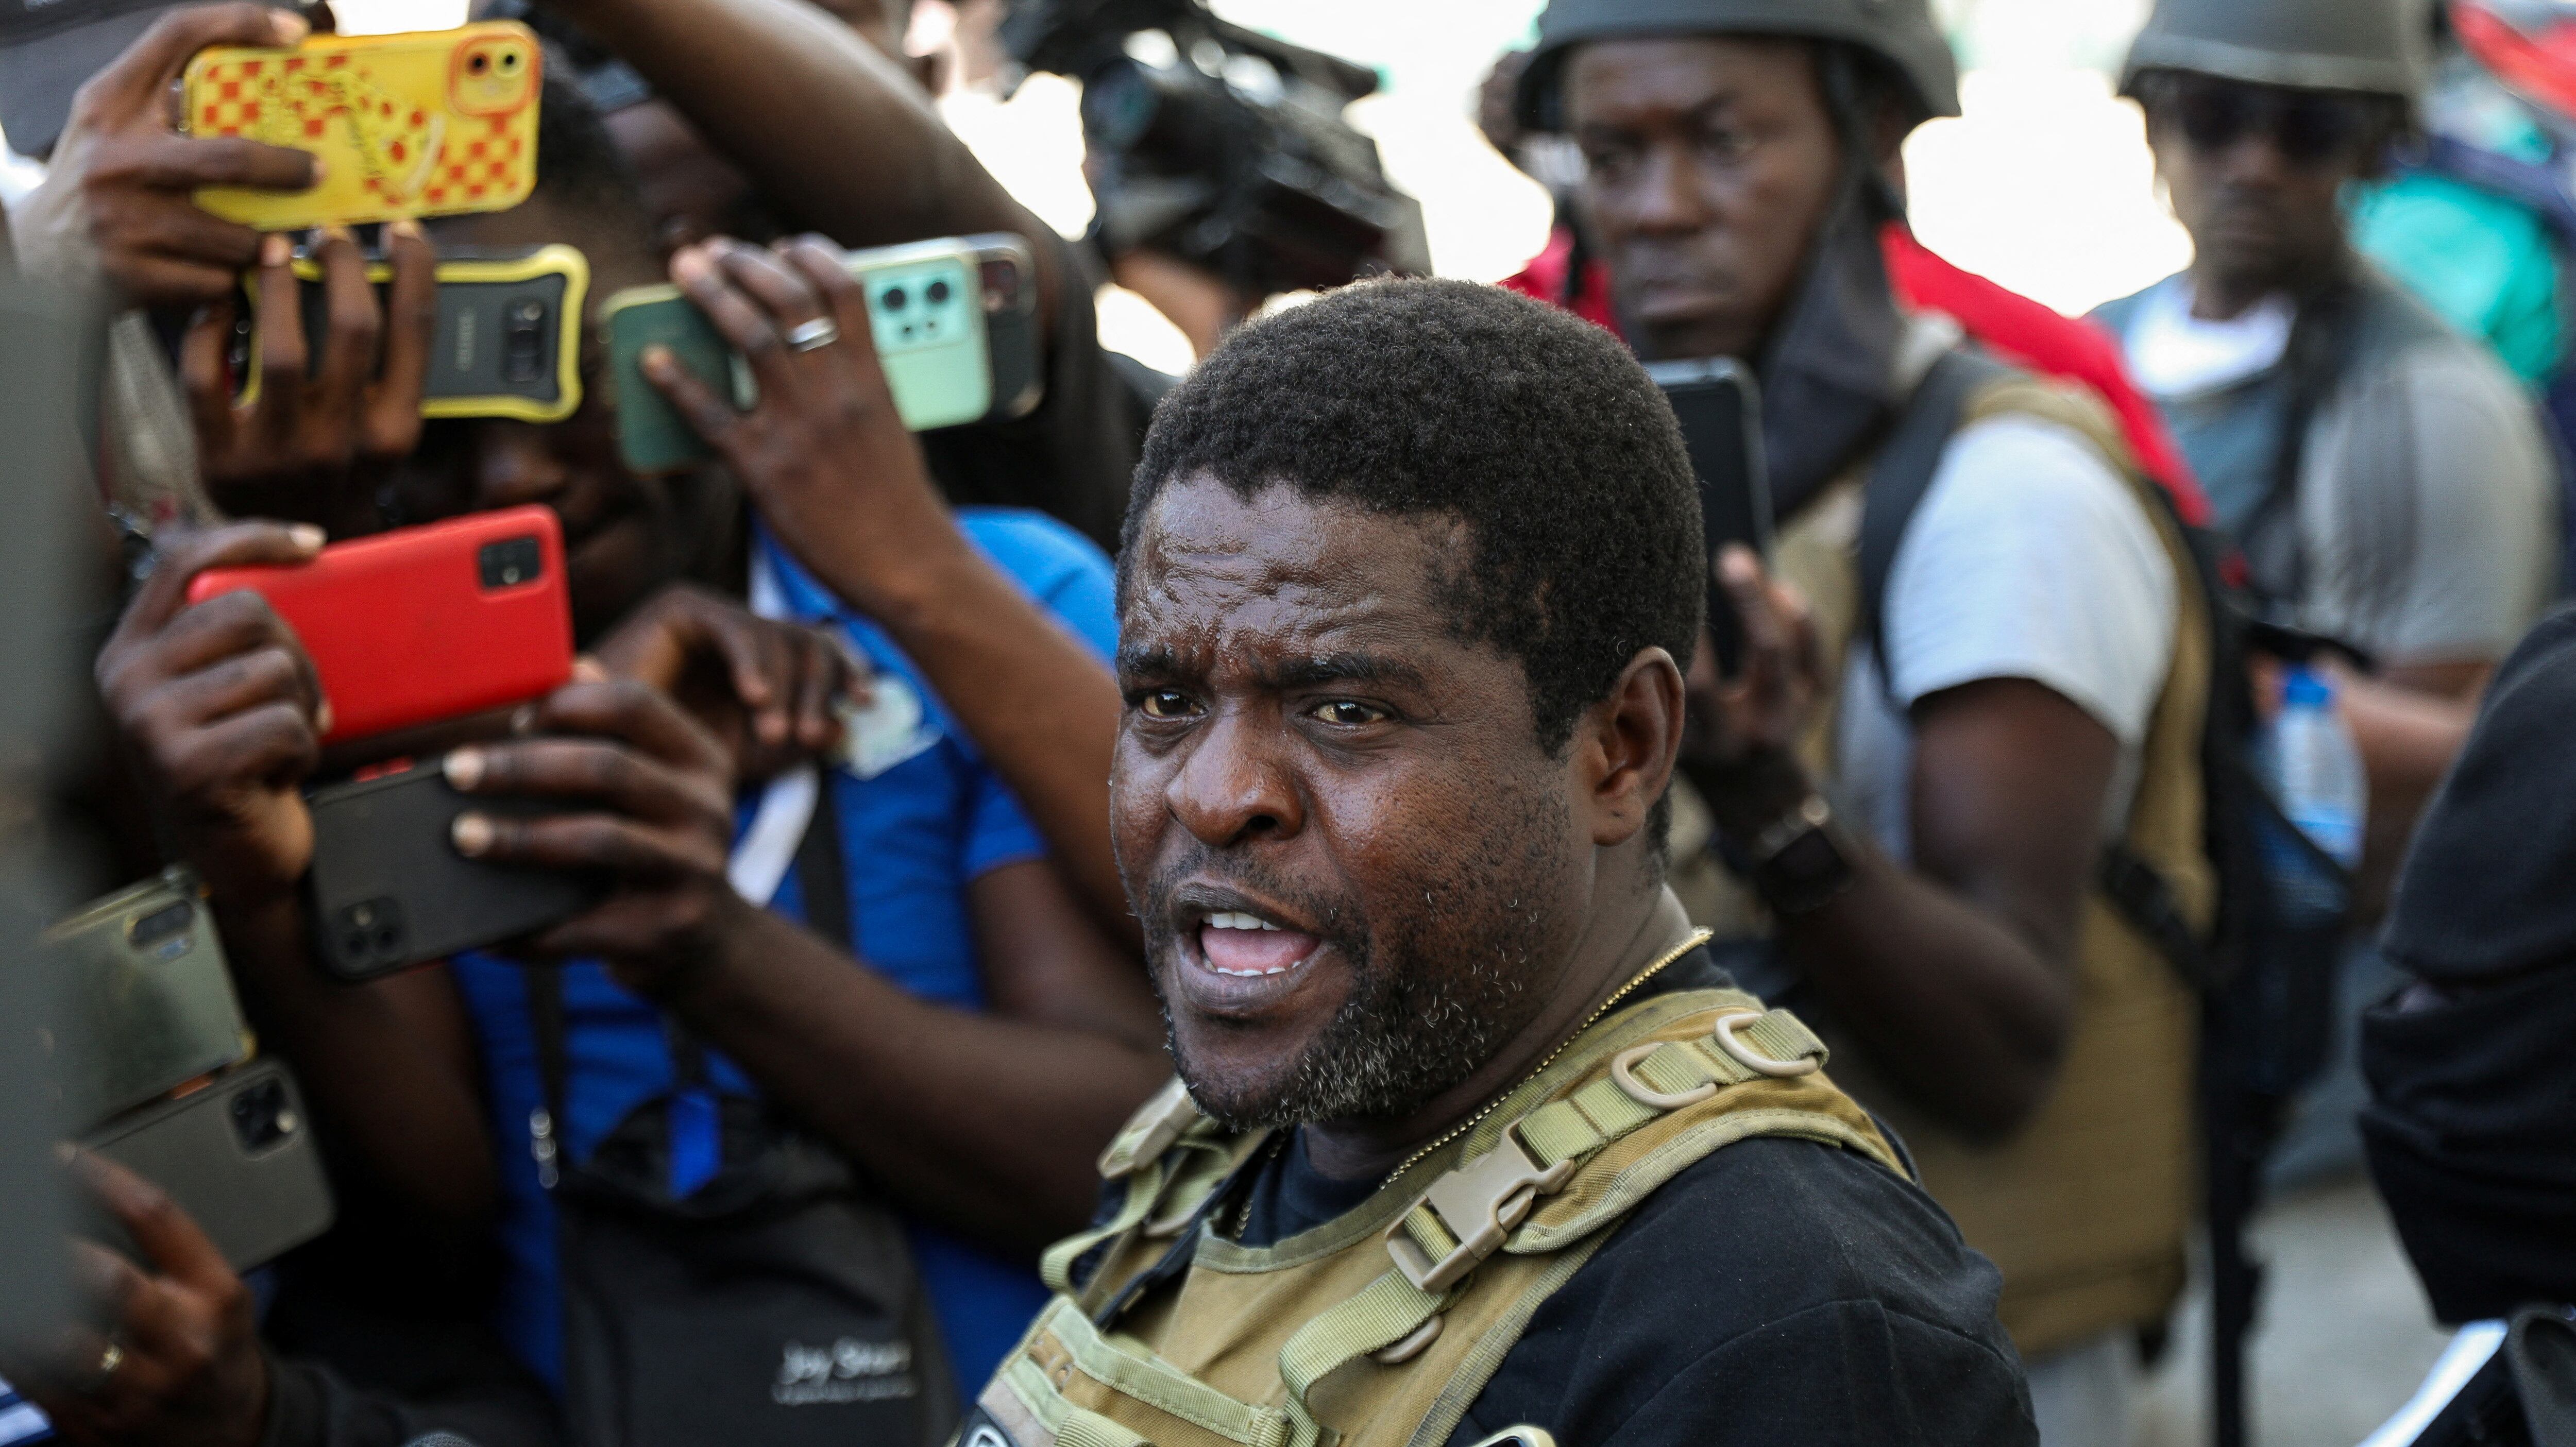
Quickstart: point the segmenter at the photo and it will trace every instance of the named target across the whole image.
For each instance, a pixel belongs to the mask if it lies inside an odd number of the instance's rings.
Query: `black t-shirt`
[[[951,504],[1029,508],[1056,516],[1114,555],[1151,404],[1140,363],[1125,370],[1100,346],[1094,296],[1100,281],[1085,252],[1042,226],[1029,244],[1056,252],[1063,282],[1048,332],[1044,399],[1028,416],[1014,420],[922,433],[921,441],[931,471]]]
[[[1764,1136],[1727,1145],[1692,1165],[1650,1196],[1564,1286],[1544,1302],[1449,1441],[1464,1447],[1514,1424],[1544,1427],[1565,1447],[1888,1444],[1939,1447],[2037,1442],[2018,1356],[1994,1316],[2001,1278],[1924,1192],[1861,1155],[1817,1142]],[[1325,1223],[1365,1202],[1380,1180],[1334,1181],[1313,1169],[1300,1135],[1250,1182],[1244,1241],[1265,1245]],[[1727,978],[1703,949],[1670,966],[1639,995],[1727,986]]]

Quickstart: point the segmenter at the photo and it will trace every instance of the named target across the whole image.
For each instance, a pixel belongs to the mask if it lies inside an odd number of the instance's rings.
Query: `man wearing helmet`
[[[1727,869],[1696,847],[1684,804],[1675,878],[1703,875],[1693,916],[1747,942],[1731,961],[1749,989],[1827,1020],[1840,1080],[1905,1135],[1929,1188],[2005,1276],[2000,1315],[2028,1363],[2043,1441],[2123,1442],[2138,1330],[2161,1324],[2181,1286],[2191,1191],[2188,1116],[2193,1004],[2174,972],[2095,884],[2112,853],[2147,865],[2190,916],[2207,902],[2196,755],[2207,677],[2206,630],[2178,534],[2098,402],[1962,352],[1948,318],[1908,312],[1892,295],[1879,232],[1902,215],[1898,144],[1920,120],[1957,111],[1955,65],[1922,0],[1552,0],[1518,94],[1523,123],[1571,136],[1585,161],[1578,213],[1607,274],[1608,317],[1649,360],[1733,355],[1759,372],[1781,572],[1812,602],[1814,647],[1770,618],[1749,557],[1727,562],[1730,590],[1755,622],[1743,676],[1717,679],[1705,642],[1693,678],[1695,744],[1684,758]]]
[[[2419,11],[2397,0],[2162,0],[2127,58],[2122,90],[2143,107],[2160,177],[2196,248],[2190,269],[2098,312],[2165,413],[2225,528],[2245,553],[2253,594],[2283,621],[2357,646],[2377,662],[2373,673],[2347,679],[2339,692],[2371,778],[2369,876],[2393,867],[2423,802],[2446,769],[2485,679],[2552,596],[2558,557],[2553,461],[2530,399],[2486,352],[2450,330],[2353,251],[2342,201],[2352,184],[2378,172],[2426,80]]]

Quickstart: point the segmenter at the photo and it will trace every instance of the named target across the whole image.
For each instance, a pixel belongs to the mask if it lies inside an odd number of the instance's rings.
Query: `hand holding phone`
[[[572,672],[572,630],[560,526],[550,508],[526,506],[382,533],[329,547],[299,566],[213,569],[189,582],[187,599],[198,604],[234,591],[257,591],[294,630],[311,662],[331,714],[321,742],[356,740],[531,699],[562,683]]]
[[[606,886],[604,903],[532,936],[527,947],[540,956],[601,956],[626,985],[650,993],[671,970],[720,957],[723,932],[760,912],[735,893],[727,875],[734,827],[732,762],[720,745],[667,696],[642,684],[589,674],[537,704],[528,737],[452,751],[443,763],[444,781],[468,802],[449,830],[455,852],[480,865],[584,878]]]
[[[1022,417],[1042,400],[1033,256],[1024,240],[1006,232],[840,253],[839,259],[867,302],[868,327],[847,334],[871,336],[897,411],[911,431]],[[629,288],[609,298],[601,313],[609,344],[609,379],[617,400],[621,450],[630,468],[643,473],[670,472],[717,455],[709,435],[644,375],[640,362],[646,348],[666,347],[691,374],[746,411],[758,397],[756,380],[738,339],[679,285]]]
[[[891,307],[886,273],[851,274],[845,254],[817,238],[804,238],[771,251],[724,239],[682,250],[671,264],[688,309],[721,330],[723,344],[745,360],[756,399],[743,411],[726,394],[721,377],[696,370],[683,352],[645,348],[634,354],[641,387],[652,388],[723,457],[775,530],[826,585],[863,612],[880,605],[891,582],[959,540],[953,521],[931,482],[892,379],[892,365],[880,361],[885,316],[914,306]],[[980,382],[965,400],[978,412],[990,404],[989,388]],[[633,390],[619,382],[621,425]]]
[[[526,199],[535,181],[542,51],[533,33],[515,21],[491,21],[445,31],[390,35],[312,36],[293,49],[213,47],[191,58],[184,77],[184,116],[192,135],[237,137],[309,150],[322,159],[320,183],[290,195],[213,186],[197,191],[197,204],[217,216],[274,231],[506,209]]]
[[[257,323],[251,347],[236,363],[233,350],[240,310],[231,295],[200,312],[182,343],[181,368],[208,493],[229,513],[297,519],[332,526],[353,506],[372,506],[375,475],[412,454],[420,440],[423,390],[437,318],[433,303],[435,253],[417,223],[386,227],[386,290],[381,298],[368,279],[368,262],[347,230],[326,231],[310,260],[299,264],[285,235],[264,236],[253,285]]]
[[[43,183],[8,212],[20,268],[60,285],[97,274],[125,306],[186,308],[228,296],[257,255],[259,235],[248,226],[207,216],[193,200],[196,186],[210,182],[241,192],[294,193],[310,188],[315,160],[299,149],[185,136],[172,130],[168,98],[192,55],[209,46],[292,46],[305,37],[308,23],[290,10],[235,4],[170,8],[79,91],[68,117],[22,112],[0,96],[11,144],[26,154],[51,153]]]
[[[159,558],[100,653],[95,670],[106,709],[159,815],[170,823],[176,854],[198,870],[218,896],[237,903],[290,901],[311,856],[311,826],[297,787],[316,761],[324,704],[310,658],[287,624],[255,593],[220,597],[185,612],[188,588],[199,572],[227,566],[302,564],[316,557],[324,544],[321,529],[252,521],[181,539]]]
[[[86,1240],[73,1243],[104,1330],[76,1329],[54,1359],[24,1373],[20,1385],[70,1441],[255,1442],[267,1417],[268,1369],[257,1338],[254,1296],[207,1230],[160,1187],[112,1160],[86,1151],[74,1157],[70,1168],[106,1233],[125,1238],[120,1251]]]

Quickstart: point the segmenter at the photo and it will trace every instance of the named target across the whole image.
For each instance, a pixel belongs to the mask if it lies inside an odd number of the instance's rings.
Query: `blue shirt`
[[[865,779],[847,766],[826,771],[822,805],[838,810],[856,955],[915,996],[972,1011],[986,1008],[966,892],[971,882],[991,870],[1044,855],[1038,833],[914,666],[877,627],[854,614],[764,535],[757,540],[796,620],[837,627],[880,678],[907,683],[920,700],[920,719],[905,737],[879,742]],[[502,1163],[506,1276],[500,1326],[519,1355],[546,1380],[561,1386],[561,1320],[552,1204],[538,1183],[528,1120],[543,1101],[523,974],[507,961],[479,954],[460,957],[452,966],[477,1027]],[[649,1003],[619,987],[596,961],[581,961],[562,970],[569,1073],[561,1143],[574,1160],[584,1159],[623,1116],[673,1086],[673,1068],[659,1015]],[[920,1276],[937,1313],[962,1396],[970,1400],[1041,1308],[1048,1293],[1032,1271],[920,1220],[907,1220]],[[1108,561],[1093,545],[1061,524],[1033,512],[964,508],[957,518],[968,539],[1104,660],[1115,652],[1114,584]],[[710,1052],[708,1074],[718,1090],[756,1093],[735,1064]],[[802,902],[791,871],[771,907],[802,919]]]

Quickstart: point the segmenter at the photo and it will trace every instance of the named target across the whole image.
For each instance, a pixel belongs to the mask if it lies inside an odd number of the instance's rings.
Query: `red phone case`
[[[371,536],[327,547],[308,565],[210,569],[191,580],[190,603],[246,588],[261,593],[298,635],[315,665],[334,720],[324,744],[344,742],[532,699],[567,682],[572,666],[572,628],[559,522],[546,506],[524,506]]]

